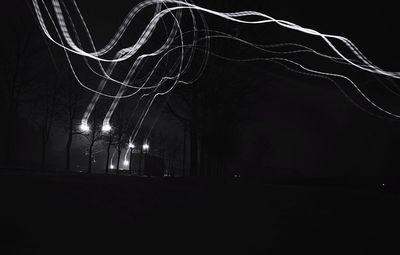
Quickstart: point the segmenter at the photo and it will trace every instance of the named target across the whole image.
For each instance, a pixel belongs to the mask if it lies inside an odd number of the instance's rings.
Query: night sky
[[[224,60],[212,56],[202,77],[197,83],[221,87],[226,86],[251,87],[252,91],[244,96],[237,102],[228,100],[227,104],[236,105],[228,115],[233,124],[226,127],[227,138],[206,141],[215,146],[224,158],[224,166],[228,171],[253,172],[259,175],[397,175],[395,164],[400,143],[400,122],[369,115],[351,104],[332,82],[322,78],[310,77],[293,73],[278,65],[260,61],[241,63]],[[400,40],[397,31],[398,24],[394,6],[377,2],[367,2],[360,5],[355,1],[310,2],[302,1],[237,1],[219,0],[215,1],[194,1],[197,5],[224,12],[254,10],[326,33],[341,35],[351,39],[367,57],[378,66],[389,71],[398,71],[400,54],[398,47]],[[43,38],[34,16],[28,6],[29,1],[9,1],[2,10],[1,70],[2,74],[1,87],[5,87],[14,74],[11,67],[17,65],[17,50],[29,33],[30,38],[24,55],[27,60],[17,77],[22,82],[54,82],[53,74],[58,70],[63,70],[65,84],[74,82],[68,67],[62,51]],[[240,25],[207,15],[209,28],[237,35],[255,43],[268,44],[287,42],[305,43],[317,49],[327,49],[322,40],[283,29],[273,25]],[[133,1],[121,0],[116,2],[102,1],[82,1],[78,3],[97,44],[102,46],[123,20],[124,16]],[[35,125],[35,118],[28,96],[27,100],[18,107],[17,138],[14,144],[13,160],[18,167],[38,166],[40,155],[40,135]],[[302,53],[295,58],[308,66],[328,71],[350,74],[365,92],[378,103],[395,113],[400,113],[400,101],[376,81],[374,76],[358,70],[333,66],[326,61]],[[144,127],[148,128],[158,118],[154,133],[164,134],[170,143],[181,144],[183,128],[178,122],[156,107],[154,114],[150,115]],[[57,120],[50,135],[48,168],[63,169],[64,157],[65,132],[60,125],[61,120]],[[241,45],[217,40],[212,42],[212,50],[221,55],[234,58],[255,57],[258,53]],[[85,167],[84,140],[76,136],[72,150],[74,166]],[[368,109],[373,109],[345,82],[339,81],[340,86],[359,104]],[[1,89],[1,115],[6,114],[6,92]],[[96,168],[101,172],[105,156],[100,152],[96,157]],[[81,73],[86,80],[97,82],[82,69]],[[2,120],[1,130],[4,135],[8,123]],[[82,89],[82,93],[89,99],[92,94]],[[143,26],[140,19],[135,25],[139,27]],[[133,99],[125,103],[134,105]]]
[[[398,172],[400,140],[400,45],[398,8],[386,1],[342,1],[192,0],[196,5],[222,13],[255,11],[323,33],[347,37],[374,65],[358,60],[369,72],[345,64],[342,58],[325,58],[298,46],[303,45],[322,54],[337,56],[321,37],[308,35],[273,24],[245,24],[205,13],[206,26],[195,11],[198,38],[204,39],[204,28],[208,28],[210,46],[205,39],[194,42],[193,21],[188,10],[183,11],[179,26],[185,33],[168,37],[174,30],[174,18],[169,13],[158,24],[149,40],[130,59],[118,64],[111,77],[122,81],[140,56],[154,52],[170,39],[167,49],[177,47],[154,68],[161,55],[144,58],[129,81],[129,85],[142,86],[148,77],[147,89],[165,77],[178,74],[180,59],[189,69],[182,68],[180,81],[197,80],[189,84],[180,83],[166,95],[157,97],[141,123],[151,97],[140,98],[146,90],[119,102],[107,125],[103,122],[113,102],[112,98],[101,96],[94,106],[94,92],[104,79],[93,73],[102,71],[93,59],[70,54],[70,60],[77,76],[89,89],[83,88],[75,78],[63,50],[44,35],[33,9],[36,0],[8,0],[0,2],[0,218],[0,254],[96,254],[100,252],[111,254],[300,254],[370,254],[396,254],[400,221],[400,176]],[[57,20],[52,4],[59,3],[74,23],[66,21],[72,40],[87,52],[92,47],[72,3],[78,4],[97,49],[107,45],[133,6],[143,2],[138,0],[95,1],[83,0],[37,0],[43,13],[45,2]],[[155,5],[141,11],[112,50],[102,57],[115,60],[114,54],[133,45],[154,16]],[[334,46],[348,58],[356,58],[349,45],[335,40]],[[102,92],[116,95],[121,86],[109,79]],[[160,87],[155,86],[155,92],[164,92],[173,87],[174,80],[170,77]],[[43,19],[52,37],[56,34],[49,17]],[[247,21],[261,20],[258,15],[238,17]],[[95,106],[85,124],[88,107]],[[319,74],[306,72],[304,68],[319,70]],[[370,73],[387,70],[387,76]],[[129,87],[124,94],[132,93],[136,89]],[[346,78],[351,79],[359,87],[354,87]],[[181,47],[182,40],[191,47]],[[196,77],[203,66],[205,72]]]

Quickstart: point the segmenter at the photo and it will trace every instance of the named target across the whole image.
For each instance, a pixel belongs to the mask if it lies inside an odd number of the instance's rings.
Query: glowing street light
[[[80,126],[81,131],[87,132],[90,131],[90,127],[85,123],[82,123]]]
[[[108,124],[106,124],[102,126],[102,130],[103,132],[107,132],[111,131],[112,127]]]
[[[112,163],[110,166],[110,169],[114,169],[114,165]]]
[[[134,149],[135,147],[136,146],[132,143],[129,143],[128,147],[131,149]]]
[[[148,151],[149,149],[149,144],[145,143],[145,145],[144,143],[142,147],[144,151]]]
[[[123,164],[126,166],[130,165],[129,164],[129,161],[128,160],[124,160]]]

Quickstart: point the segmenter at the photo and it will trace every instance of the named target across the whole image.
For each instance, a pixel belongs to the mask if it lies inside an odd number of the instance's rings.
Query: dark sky
[[[229,167],[237,169],[266,167],[296,169],[305,174],[354,174],[358,175],[377,174],[398,174],[391,165],[396,163],[396,148],[400,146],[399,123],[373,117],[355,107],[327,80],[293,74],[281,68],[265,63],[249,63],[248,67],[219,60],[212,59],[204,75],[204,80],[212,76],[216,66],[230,66],[222,74],[221,82],[234,83],[231,73],[236,70],[246,72],[242,75],[251,77],[250,81],[259,91],[249,99],[250,103],[237,112],[237,118],[242,120],[238,126],[232,128],[231,132],[236,135],[237,147],[233,152]],[[350,39],[376,64],[391,71],[399,70],[400,40],[397,32],[399,23],[394,6],[379,2],[368,1],[362,4],[357,1],[336,1],[315,3],[315,1],[242,1],[222,0],[200,1],[194,2],[201,6],[221,11],[257,10],[277,18],[283,19],[327,33],[341,35]],[[117,1],[79,1],[78,4],[100,46],[107,39],[119,25],[133,1],[121,0]],[[304,43],[309,38],[297,33],[290,33],[270,25],[250,26],[238,25],[207,15],[211,29],[234,31],[237,26],[247,39],[254,39],[259,43],[300,42]],[[12,53],[5,52],[19,40],[15,35],[35,22],[23,1],[10,1],[1,12],[3,17],[2,28],[2,50],[5,55]],[[370,86],[364,85],[368,92],[390,109],[400,111],[400,101],[394,99],[377,83],[372,82]],[[374,76],[366,76],[357,70],[353,76],[360,82],[372,81]],[[324,63],[316,62],[314,58],[305,57],[305,62],[316,67],[328,68]],[[234,57],[247,57],[242,53],[225,50],[224,54]],[[38,44],[42,43],[38,28],[33,33]],[[322,41],[314,38],[309,41],[311,45],[322,45]],[[57,135],[52,144],[54,150],[59,150]],[[165,119],[160,125],[164,127],[172,126]],[[57,57],[56,63],[62,63],[62,57]],[[56,56],[61,53],[55,49]],[[17,21],[22,19],[23,26]]]

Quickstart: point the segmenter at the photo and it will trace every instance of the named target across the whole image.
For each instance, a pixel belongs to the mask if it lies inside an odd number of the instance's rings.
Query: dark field
[[[379,255],[389,250],[397,254],[399,239],[400,196],[394,178],[353,178],[285,180],[234,180],[139,178],[124,176],[103,176],[99,175],[4,173],[0,175],[2,247],[7,250],[7,254],[74,254],[106,252],[112,254],[171,254],[175,252],[187,254],[269,254],[280,254],[288,252],[310,252],[344,254],[366,254],[374,250]]]

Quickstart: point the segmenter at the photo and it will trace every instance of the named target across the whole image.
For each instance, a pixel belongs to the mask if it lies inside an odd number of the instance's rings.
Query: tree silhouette
[[[56,114],[57,113],[56,104],[58,87],[59,87],[60,78],[59,76],[54,84],[49,83],[48,86],[44,86],[42,92],[39,96],[37,121],[37,125],[40,131],[41,137],[41,160],[40,166],[42,170],[45,170],[46,166],[47,153],[47,149]]]
[[[101,139],[103,135],[101,129],[101,122],[99,116],[98,117],[96,113],[92,115],[92,119],[89,125],[90,125],[90,129],[89,131],[82,134],[85,138],[87,142],[87,146],[88,164],[87,173],[91,173],[92,171],[93,157],[94,145],[95,147],[100,139],[101,141]]]
[[[112,130],[108,132],[108,133],[103,136],[103,140],[105,144],[106,148],[106,157],[105,174],[109,175],[110,159],[110,155],[111,147],[116,144],[113,143],[115,143],[115,139],[114,130]]]
[[[0,53],[1,61],[0,75],[3,80],[4,86],[0,86],[0,98],[3,102],[4,112],[3,122],[8,124],[3,126],[5,135],[3,144],[4,155],[4,164],[9,167],[14,155],[16,139],[17,124],[21,115],[20,110],[21,106],[25,104],[31,103],[37,99],[36,89],[38,84],[43,83],[43,72],[49,69],[49,60],[45,45],[37,30],[35,23],[25,20],[26,8],[20,8],[23,14],[10,16],[7,12],[2,14],[9,18],[7,28],[13,33],[7,33],[7,30],[3,32],[8,34],[6,44],[2,45]]]
[[[58,117],[60,124],[67,134],[67,137],[65,147],[65,170],[70,172],[71,168],[70,164],[71,160],[71,148],[73,141],[74,136],[83,134],[79,127],[81,121],[79,118],[81,113],[85,108],[87,104],[85,98],[85,94],[80,87],[76,84],[75,80],[70,80],[68,79],[64,85],[60,87],[60,94],[58,103],[60,107],[59,111],[62,113]]]

